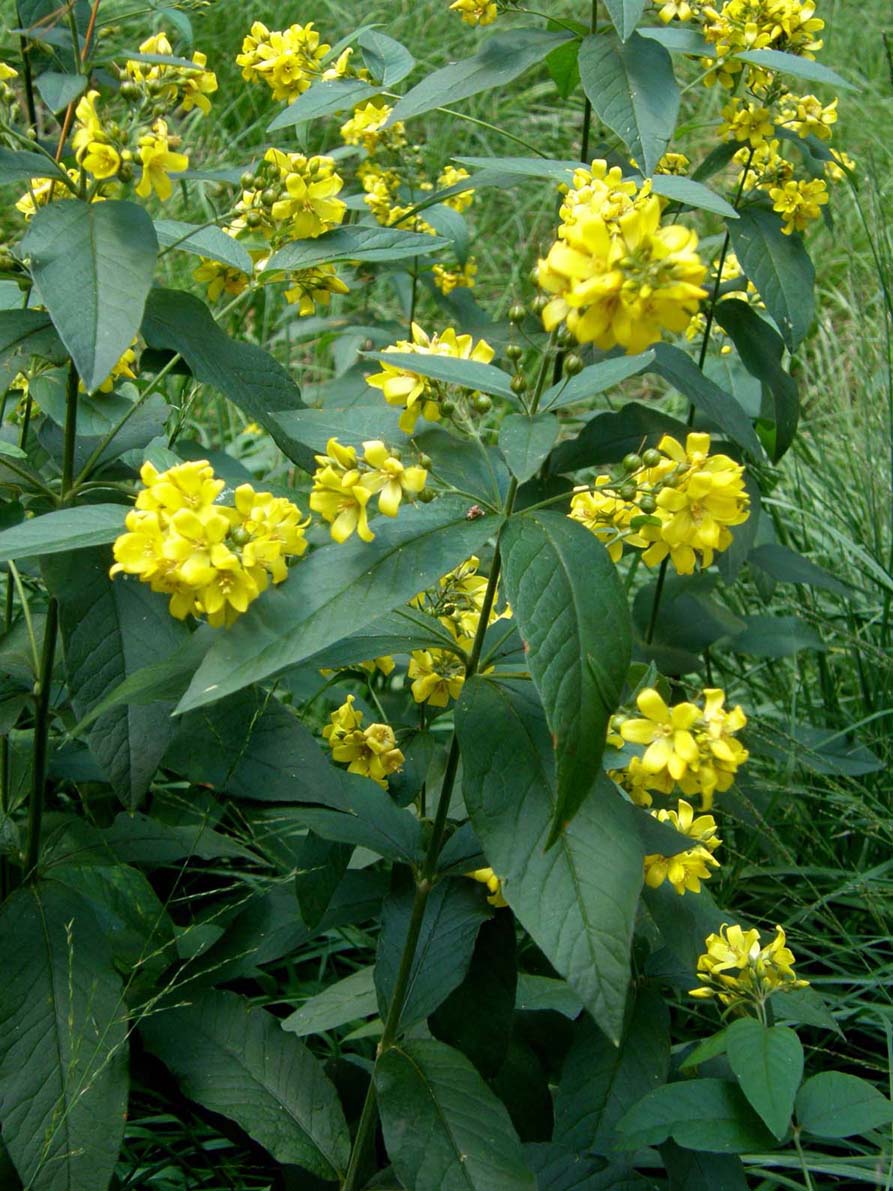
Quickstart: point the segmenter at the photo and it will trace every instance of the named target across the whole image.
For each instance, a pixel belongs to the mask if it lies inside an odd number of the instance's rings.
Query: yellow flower
[[[733,97],[722,109],[723,121],[718,128],[718,135],[723,139],[749,143],[752,147],[757,148],[771,138],[774,130],[774,125],[771,112],[766,108],[739,97]]]
[[[494,0],[454,0],[450,5],[450,10],[458,12],[464,22],[472,26],[485,26],[494,22],[497,16],[497,6]]]
[[[691,168],[691,161],[684,153],[668,151],[661,156],[655,168],[655,173],[667,175],[686,176]]]
[[[212,302],[216,301],[224,292],[235,296],[244,291],[249,282],[249,277],[241,270],[218,261],[206,258],[201,258],[201,263],[193,272],[193,278],[207,286],[207,298]]]
[[[5,82],[10,79],[18,77],[18,72],[13,68],[4,62],[0,61],[0,82]]]
[[[413,698],[416,703],[427,703],[435,707],[446,707],[450,698],[457,699],[464,683],[465,673],[464,663],[454,654],[447,650],[434,649],[412,651],[407,676],[413,680],[411,687]]]
[[[642,768],[653,775],[665,770],[676,782],[686,773],[688,766],[698,761],[698,748],[691,730],[700,715],[700,709],[694,704],[685,701],[670,708],[654,688],[646,688],[639,693],[636,702],[645,719],[626,719],[620,726],[620,733],[624,741],[648,746],[642,758]]]
[[[432,275],[435,285],[443,294],[448,295],[456,288],[473,288],[475,284],[475,279],[478,269],[474,258],[470,257],[464,265],[448,268],[442,265],[435,264],[432,269]]]
[[[400,429],[410,435],[420,415],[433,422],[441,419],[440,394],[443,388],[438,383],[405,368],[383,363],[383,371],[366,377],[366,383],[381,390],[388,404],[406,407],[399,420]],[[441,333],[429,337],[417,323],[412,323],[412,341],[400,341],[384,349],[385,353],[392,352],[446,356],[488,363],[494,358],[494,350],[484,339],[475,343],[471,335],[457,335],[453,328],[448,328]]]
[[[122,377],[126,379],[135,379],[137,374],[134,370],[136,363],[136,354],[132,346],[124,351],[118,361],[113,367],[109,375],[98,388],[98,392],[107,393],[112,392],[116,380]],[[83,392],[83,385],[79,382],[79,387]]]
[[[495,874],[492,868],[483,868],[464,874],[464,875],[486,886],[489,892],[487,902],[497,908],[504,908],[509,905],[502,895],[502,882]]]
[[[334,761],[348,764],[348,771],[369,777],[383,788],[387,788],[387,776],[399,770],[404,762],[404,756],[397,746],[393,730],[388,724],[374,723],[362,729],[363,713],[353,707],[354,695],[348,695],[345,703],[330,715],[330,723],[323,730],[322,735],[329,745]]]
[[[470,177],[469,172],[463,168],[447,165],[441,172],[437,180],[437,190],[446,189],[459,184]],[[445,205],[459,212],[466,210],[473,203],[474,195],[474,189],[468,189],[443,199]]]
[[[181,105],[185,113],[197,107],[204,115],[211,111],[211,103],[207,96],[216,92],[218,88],[218,81],[215,72],[206,70],[207,57],[202,51],[196,51],[191,58],[197,69],[193,71],[182,68],[173,68],[178,70],[182,89]]]
[[[53,201],[77,198],[76,193],[64,183],[54,178],[31,178],[28,190],[15,203],[16,209],[22,213],[26,220],[30,220],[39,208]],[[67,169],[67,174],[72,181],[77,183],[81,177],[77,169]],[[99,196],[96,196],[93,201],[99,201]]]
[[[345,203],[335,197],[343,188],[343,180],[335,170],[333,158],[321,156],[308,157],[271,148],[266,151],[259,172],[265,180],[260,187],[244,190],[236,207],[236,218],[227,230],[232,234],[238,234],[247,228],[272,241],[273,247],[295,239],[314,238],[342,222],[346,209]],[[270,192],[277,197],[269,202]]]
[[[650,807],[653,801],[652,792],[667,794],[672,793],[676,784],[666,769],[656,773],[652,773],[645,769],[640,756],[632,756],[625,769],[611,769],[608,775],[627,793],[634,804],[643,807]],[[618,748],[624,743],[620,735]]]
[[[363,442],[364,452],[364,461],[370,469],[363,477],[363,482],[370,492],[379,494],[378,510],[388,517],[396,517],[404,494],[416,495],[423,490],[427,479],[427,470],[417,466],[405,467],[397,457],[389,452],[384,443],[378,440]]]
[[[715,791],[724,792],[729,789],[740,766],[748,760],[749,752],[734,736],[747,725],[747,719],[741,707],[737,706],[730,711],[724,710],[725,692],[715,687],[703,690],[705,705],[695,735],[698,746],[698,759],[679,780],[680,789],[689,796],[700,793],[703,809],[710,809]]]
[[[377,96],[372,99],[356,106],[350,119],[341,126],[340,133],[342,140],[349,145],[360,145],[370,154],[374,153],[383,142],[389,149],[398,149],[406,145],[405,125],[399,121],[385,129],[385,125],[393,108],[382,98]]]
[[[773,209],[783,216],[782,232],[787,235],[804,230],[809,223],[819,218],[821,214],[821,206],[828,202],[827,183],[822,179],[787,181],[782,186],[770,188],[769,193],[773,203]]]
[[[321,515],[330,525],[331,536],[336,542],[344,543],[355,531],[364,542],[373,541],[375,534],[369,529],[366,508],[374,493],[362,481],[362,473],[357,464],[357,454],[354,448],[341,445],[335,437],[328,439],[325,454],[314,457],[319,465],[313,477],[313,487],[309,498],[310,508]]]
[[[293,272],[289,276],[289,286],[284,293],[287,303],[298,304],[298,315],[305,316],[313,314],[317,308],[325,308],[329,306],[332,294],[345,294],[349,292],[349,288],[342,279],[337,276],[334,265],[324,263],[314,267]]]
[[[140,181],[136,188],[136,193],[141,197],[146,198],[154,191],[161,201],[166,201],[172,193],[172,184],[168,175],[172,172],[180,172],[186,170],[189,164],[188,156],[171,150],[171,141],[165,120],[157,119],[152,127],[152,131],[139,138],[139,154],[143,169]]]
[[[659,8],[658,16],[665,25],[675,18],[683,22],[691,20],[697,11],[697,6],[691,4],[686,0],[654,0],[655,7]]]
[[[236,58],[236,64],[242,67],[242,76],[246,81],[263,80],[271,89],[274,99],[291,102],[311,86],[314,80],[343,77],[348,71],[352,48],[346,49],[331,67],[323,68],[323,61],[331,49],[330,45],[320,42],[319,34],[310,21],[306,25],[294,24],[282,31],[270,31],[261,21],[255,21],[243,41],[242,51]]]
[[[776,935],[769,944],[762,947],[757,929],[743,930],[740,926],[723,924],[718,933],[710,934],[705,941],[706,950],[697,962],[697,974],[701,984],[688,994],[701,999],[716,997],[726,1006],[744,1012],[749,1008],[759,1008],[776,990],[786,991],[806,987],[809,982],[796,977],[793,968],[795,957],[786,944],[785,934],[780,925],[775,927]]]
[[[641,516],[642,512],[635,500],[624,500],[608,474],[602,474],[595,477],[593,489],[585,488],[576,490],[571,500],[569,517],[579,522],[592,532],[606,547],[613,562],[619,562],[623,551],[624,539],[630,535],[630,524],[633,517]]]
[[[645,884],[655,889],[668,880],[679,895],[689,892],[699,893],[701,881],[709,879],[712,874],[710,870],[720,866],[712,854],[722,842],[716,834],[716,825],[712,816],[706,815],[695,816],[692,806],[684,800],[679,800],[677,810],[659,810],[650,812],[655,818],[672,826],[679,834],[687,836],[697,843],[695,847],[668,857],[657,854],[646,855],[644,862]]]

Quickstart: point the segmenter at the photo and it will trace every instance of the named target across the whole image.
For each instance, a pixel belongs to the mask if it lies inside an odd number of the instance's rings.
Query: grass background
[[[893,160],[888,133],[893,124],[893,68],[883,33],[893,39],[891,0],[822,0],[817,11],[827,22],[823,59],[857,88],[842,94],[834,141],[858,162],[858,186],[836,188],[832,224],[813,228],[807,240],[817,268],[817,318],[814,332],[793,361],[804,401],[801,433],[789,457],[763,477],[766,510],[779,538],[852,586],[849,599],[786,584],[771,590],[748,577],[727,597],[734,611],[764,609],[776,615],[796,615],[816,627],[826,651],[748,663],[718,659],[717,681],[729,687],[751,715],[755,757],[736,821],[723,818],[724,865],[711,888],[719,902],[763,928],[782,920],[802,969],[831,1003],[845,1036],[807,1033],[811,1064],[889,1080],[893,1031],[893,590],[893,353]],[[417,77],[473,50],[482,37],[448,12],[447,0],[376,0],[366,5],[323,0],[287,13],[276,3],[222,1],[192,15],[196,45],[207,53],[222,82],[213,120],[200,125],[199,153],[206,163],[244,165],[264,146],[263,128],[275,110],[264,88],[245,85],[232,61],[253,18],[275,26],[311,19],[332,43],[359,23],[376,24],[408,45],[417,58]],[[521,152],[499,129],[533,142],[548,156],[577,156],[583,103],[580,92],[561,105],[544,70],[506,89],[464,102],[461,109],[492,128],[434,114],[410,125],[434,169],[455,153],[482,155]],[[481,196],[474,215],[474,251],[479,267],[477,298],[493,315],[502,315],[515,297],[530,297],[525,279],[532,260],[551,234],[555,205],[537,186]],[[864,744],[880,763],[871,773],[821,772],[791,729],[797,720]],[[336,144],[337,125],[330,120],[308,130],[306,145],[316,151]],[[890,1166],[870,1161],[852,1180],[893,1187]],[[587,18],[589,4],[540,0],[551,16]],[[804,1187],[801,1173],[775,1171],[753,1185]],[[692,115],[688,144],[698,147],[698,123],[710,115],[715,95]],[[295,363],[320,364],[320,357],[304,348]],[[244,1169],[224,1186],[252,1186]],[[202,1122],[196,1122],[195,1152],[205,1146]],[[843,1184],[814,1170],[817,1186]],[[170,1150],[187,1143],[175,1129]]]

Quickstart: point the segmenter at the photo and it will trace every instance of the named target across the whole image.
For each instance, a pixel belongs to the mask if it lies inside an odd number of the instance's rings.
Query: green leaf
[[[773,1149],[777,1144],[734,1082],[717,1079],[695,1079],[667,1084],[649,1093],[624,1115],[618,1125],[619,1147],[632,1150],[659,1144],[670,1138],[684,1148],[719,1153],[759,1152]]]
[[[411,71],[416,61],[407,48],[397,40],[382,33],[376,29],[370,28],[361,32],[358,41],[365,65],[377,84],[383,87],[391,87],[405,78]]]
[[[736,209],[724,199],[709,188],[690,178],[671,175],[657,174],[651,179],[653,192],[688,207],[710,211],[730,219],[735,219],[739,217]]]
[[[293,127],[335,112],[346,112],[356,104],[368,99],[378,93],[378,87],[358,79],[341,78],[319,81],[309,88],[275,117],[268,126],[267,131],[272,132],[285,128]]]
[[[401,411],[386,404],[376,393],[370,400],[356,402],[347,407],[306,408],[278,414],[274,419],[277,425],[290,440],[306,447],[308,453],[325,453],[328,439],[335,436],[341,444],[360,450],[364,441],[371,439],[382,439],[397,447],[405,447],[410,441],[397,425]]]
[[[823,653],[827,648],[816,629],[796,616],[774,616],[770,614],[754,614],[743,617],[746,627],[731,640],[730,646],[735,652],[759,657],[776,658],[792,656],[804,649],[812,649]]]
[[[397,805],[388,794],[369,779],[336,771],[335,776],[347,790],[345,801],[350,803],[343,810],[303,808],[296,815],[308,828],[324,839],[352,845],[360,845],[386,858],[411,863],[421,858],[421,826],[411,812]]]
[[[46,71],[36,78],[35,85],[49,112],[58,113],[82,95],[86,88],[88,78],[83,74],[69,74],[53,71]]]
[[[601,781],[548,853],[544,850],[555,814],[554,756],[542,711],[528,692],[510,690],[477,676],[467,681],[455,711],[463,764],[463,796],[489,863],[502,879],[504,896],[529,934],[611,1038],[620,1038],[629,973],[629,951],[642,877],[642,859],[630,806],[622,801],[608,780]]]
[[[767,1027],[754,1018],[741,1018],[731,1024],[725,1032],[726,1054],[739,1085],[749,1102],[776,1137],[782,1141],[789,1128],[795,1097],[803,1076],[804,1062],[803,1048],[795,1032],[786,1026]]]
[[[452,160],[473,170],[494,171],[502,176],[514,175],[521,179],[553,179],[557,182],[571,183],[575,169],[581,168],[579,161],[575,161],[537,157],[506,156],[502,157],[457,156]],[[561,49],[572,49],[576,55],[577,42],[567,42]],[[472,182],[477,186],[477,177]]]
[[[520,1011],[554,1011],[571,1020],[577,1019],[583,1009],[579,999],[564,981],[523,972],[518,974],[517,990],[515,1007]]]
[[[105,549],[56,556],[44,566],[47,584],[59,600],[68,687],[74,713],[81,719],[103,698],[111,684],[117,684],[155,659],[162,659],[186,646],[191,635],[185,625],[170,616],[166,602],[134,579],[109,580],[111,553]],[[88,746],[126,809],[133,810],[140,805],[173,734],[172,702],[141,705],[120,705],[96,719],[88,737]]]
[[[541,404],[543,409],[554,409],[578,404],[649,368],[654,360],[654,353],[650,350],[637,355],[613,357],[588,366],[575,376],[555,384],[544,393]]]
[[[111,200],[98,203],[75,201],[53,203],[37,210],[21,243],[22,254],[28,261],[37,291],[71,357],[88,392],[93,392],[106,378],[138,332],[152,281],[158,246],[153,224],[145,209],[130,202]]]
[[[598,773],[608,722],[619,702],[630,658],[631,636],[627,599],[615,567],[601,543],[583,527],[558,512],[539,511],[520,514],[508,522],[501,540],[506,592],[523,640],[528,664],[543,703],[557,758],[557,800],[549,843],[553,841],[584,801]]]
[[[638,452],[647,447],[655,447],[665,433],[684,441],[688,428],[684,423],[648,406],[631,402],[615,412],[597,413],[588,420],[576,438],[560,443],[549,459],[548,467],[552,474],[568,473],[582,468],[620,461],[629,452]]]
[[[0,561],[40,556],[110,543],[123,532],[127,506],[116,504],[99,504],[60,509],[23,522],[0,533]]]
[[[822,64],[807,58],[777,50],[760,49],[740,52],[735,55],[736,59],[772,71],[790,74],[808,81],[826,83],[843,90],[859,90],[855,86],[847,81],[835,71]]]
[[[664,996],[655,990],[642,989],[636,997],[619,1047],[613,1045],[585,1013],[576,1023],[574,1040],[564,1062],[555,1102],[555,1124],[553,1139],[575,1153],[594,1152],[609,1156],[614,1153],[615,1129],[620,1118],[645,1095],[665,1082],[670,1064],[669,1016]]]
[[[553,414],[547,412],[531,416],[520,414],[509,414],[501,423],[499,431],[499,447],[513,475],[522,483],[536,474],[557,440],[561,425]]]
[[[480,890],[468,878],[447,878],[439,881],[427,898],[417,946],[414,954],[400,1019],[400,1028],[404,1030],[429,1016],[464,979],[468,970],[478,930],[490,916],[490,910]],[[375,963],[375,983],[382,1020],[387,1018],[413,908],[416,891],[415,882],[407,879],[386,898],[382,912],[382,923]]]
[[[852,1075],[840,1072],[826,1071],[811,1077],[801,1087],[796,1099],[796,1115],[799,1125],[808,1132],[820,1137],[831,1138],[843,1138],[867,1133],[893,1121],[893,1103],[879,1092],[871,1083]]]
[[[525,1163],[520,1144],[507,1112],[464,1056],[438,1041],[418,1040],[389,1048],[376,1064],[375,1081],[386,1148],[402,1185],[410,1191],[525,1191],[534,1191],[535,1181]]]
[[[777,462],[793,442],[799,418],[799,395],[796,381],[782,366],[784,343],[775,330],[751,307],[741,299],[727,298],[716,304],[715,317],[720,326],[731,336],[747,371],[763,383],[771,395],[774,405],[775,435],[772,459]]]
[[[571,41],[560,45],[546,56],[545,63],[559,95],[563,99],[567,99],[576,89],[580,81],[578,58],[579,42]]]
[[[639,30],[640,35],[658,42],[670,52],[699,57],[716,57],[715,47],[705,41],[701,33],[688,26],[672,24],[668,26],[644,27]]]
[[[0,185],[16,182],[28,182],[32,179],[60,177],[62,173],[61,167],[44,155],[25,150],[12,150],[0,147]]]
[[[798,583],[825,590],[849,599],[855,594],[850,586],[797,552],[777,543],[765,543],[751,549],[747,557],[748,563],[756,566],[779,582]]]
[[[440,236],[374,226],[351,226],[335,228],[313,239],[292,241],[273,255],[267,266],[268,271],[302,269],[325,263],[348,261],[359,261],[371,263],[385,263],[427,255],[441,251],[447,247],[448,241]]]
[[[701,372],[692,358],[679,348],[662,342],[654,346],[655,360],[654,371],[663,377],[723,432],[755,458],[762,458],[762,449],[749,418],[740,405]]]
[[[726,1053],[726,1045],[727,1029],[723,1029],[696,1045],[686,1054],[679,1066],[680,1071],[687,1072],[714,1058]]]
[[[524,1146],[524,1152],[529,1164],[536,1174],[538,1191],[654,1191],[655,1183],[640,1176],[629,1166],[612,1162],[607,1166],[604,1159],[595,1155],[580,1155],[557,1143],[529,1143]],[[711,1191],[725,1191],[719,1187]]]
[[[814,267],[799,235],[783,235],[779,216],[767,210],[750,208],[741,212],[738,220],[730,223],[728,228],[733,248],[748,279],[753,282],[777,326],[788,349],[793,352],[805,337],[814,318]]]
[[[32,355],[58,364],[66,361],[67,355],[50,320],[44,312],[27,309],[0,310],[0,363],[3,367],[3,385],[14,379],[16,372],[27,370]]]
[[[232,340],[220,328],[203,302],[184,291],[154,288],[149,295],[141,331],[149,347],[177,352],[182,356],[196,380],[219,390],[251,419],[261,424],[284,449],[289,445],[270,415],[278,412],[299,408],[303,405],[298,388],[285,368],[268,353],[257,346]]]
[[[207,992],[188,1006],[161,1011],[143,1019],[140,1028],[146,1046],[176,1074],[186,1095],[206,1108],[233,1120],[279,1162],[297,1164],[327,1180],[342,1177],[350,1150],[349,1134],[336,1092],[317,1060],[297,1038],[283,1033],[276,1018],[262,1009],[252,1009],[244,999],[231,992]]]
[[[432,504],[401,509],[398,519],[375,522],[376,536],[374,543],[354,541],[320,548],[299,564],[280,588],[266,592],[236,624],[212,646],[178,708],[181,713],[211,703],[317,653],[345,636],[345,629],[358,630],[408,600],[481,547],[498,526],[497,519],[487,516],[468,521],[466,501],[443,497]]]
[[[502,910],[480,925],[466,976],[430,1017],[428,1025],[434,1037],[462,1052],[484,1078],[491,1078],[500,1070],[506,1058],[512,1033],[517,981],[516,927],[512,913]]]
[[[447,103],[451,105],[484,91],[498,87],[503,88],[531,67],[540,63],[551,50],[569,40],[572,36],[565,32],[551,32],[534,29],[517,29],[491,37],[474,56],[446,66],[433,72],[408,92],[394,107],[388,122],[404,121]]]
[[[647,0],[605,0],[606,7],[610,18],[621,40],[626,41],[634,31],[641,17]]]
[[[829,1029],[844,1037],[840,1027],[830,1012],[823,998],[812,988],[802,988],[798,989],[782,988],[770,998],[776,1021],[786,1021],[814,1026],[823,1029]]]
[[[515,399],[511,387],[511,377],[500,369],[492,365],[457,357],[393,352],[364,352],[364,358],[373,360],[441,381],[444,383],[510,399]]]
[[[0,948],[9,961],[0,988],[0,1078],[4,1140],[23,1184],[34,1191],[104,1191],[111,1180],[122,1140],[128,1088],[126,1014],[124,1010],[121,979],[113,969],[107,942],[88,904],[74,892],[52,881],[17,889],[0,911]]]
[[[374,965],[359,969],[309,998],[296,1010],[280,1023],[283,1030],[293,1033],[300,1037],[324,1032],[361,1019],[366,1019],[377,1013],[377,996],[374,983]]]
[[[154,225],[159,244],[166,247],[176,248],[199,256],[212,259],[240,270],[250,276],[253,271],[253,263],[245,247],[219,227],[197,225],[169,219],[154,220]]]
[[[670,1178],[670,1191],[748,1191],[749,1184],[741,1160],[735,1156],[701,1153],[682,1149],[669,1140],[661,1146],[661,1154]]]
[[[354,850],[352,846],[336,841],[327,840],[310,831],[298,845],[295,857],[295,892],[302,920],[312,930],[318,926],[343,878]]]
[[[497,450],[467,436],[461,437],[439,426],[434,426],[413,435],[413,442],[418,449],[432,458],[430,471],[433,478],[467,494],[491,510],[498,510],[502,508],[509,481],[509,475],[502,458]]]
[[[670,56],[666,49],[653,40],[632,32],[625,42],[619,42],[610,34],[590,35],[584,39],[578,56],[582,85],[595,113],[624,143],[632,156],[640,162],[646,176],[652,175],[674,132],[680,99]]]

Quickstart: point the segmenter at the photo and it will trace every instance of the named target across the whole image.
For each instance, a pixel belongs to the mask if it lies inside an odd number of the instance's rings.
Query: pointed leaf
[[[349,1134],[337,1094],[317,1060],[299,1040],[282,1032],[276,1017],[262,1009],[252,1009],[244,999],[230,992],[207,992],[190,1005],[156,1013],[143,1019],[140,1029],[147,1046],[175,1073],[188,1097],[233,1120],[279,1162],[299,1164],[325,1180],[343,1176],[350,1149]]]
[[[803,1084],[796,1098],[796,1116],[801,1127],[816,1136],[828,1138],[841,1138],[867,1133],[893,1121],[893,1103],[867,1081],[846,1073],[826,1071],[812,1077]]]
[[[478,549],[499,526],[493,516],[467,520],[468,503],[445,497],[432,504],[402,509],[397,519],[376,522],[376,538],[372,544],[356,541],[324,547],[299,564],[280,588],[266,592],[236,624],[212,646],[178,708],[182,712],[211,703],[321,651],[345,636],[345,629],[356,631],[408,600]]]
[[[747,277],[756,287],[790,351],[794,352],[808,332],[814,318],[814,268],[799,235],[783,235],[779,216],[767,210],[752,208],[741,211],[739,219],[730,223],[728,227],[733,248]]]
[[[725,1050],[739,1085],[750,1103],[777,1138],[781,1141],[788,1131],[796,1094],[803,1076],[804,1061],[803,1048],[795,1032],[786,1026],[766,1027],[754,1018],[743,1018],[734,1022],[725,1032]]]
[[[762,449],[749,418],[738,403],[701,372],[694,360],[682,350],[669,344],[661,343],[654,346],[655,360],[654,371],[663,377],[723,432],[755,458],[762,458]]]
[[[808,81],[826,83],[839,89],[850,90],[857,89],[834,70],[823,64],[799,55],[771,49],[759,49],[740,52],[735,56],[740,60],[773,71],[790,74]]]
[[[493,365],[458,357],[392,352],[364,352],[364,358],[384,363],[453,385],[513,400],[514,396],[509,375]]]
[[[566,473],[607,463],[618,462],[629,452],[638,452],[647,447],[655,447],[665,433],[684,441],[688,428],[685,423],[643,404],[630,402],[617,411],[597,413],[588,420],[576,438],[560,443],[549,459],[549,469],[552,474]]]
[[[620,137],[633,157],[641,163],[646,176],[653,173],[674,132],[679,106],[679,92],[668,51],[653,40],[632,32],[625,42],[618,42],[612,34],[589,35],[582,43],[579,55],[579,66],[583,88],[597,116]]]
[[[285,128],[292,127],[334,112],[346,112],[356,104],[370,98],[378,93],[378,88],[360,79],[341,78],[319,81],[309,88],[275,117],[268,126],[267,131],[272,132]]]
[[[63,169],[44,155],[26,150],[11,150],[7,148],[0,148],[0,185],[15,182],[27,182],[33,179],[60,177]]]
[[[770,1150],[777,1144],[734,1082],[717,1079],[695,1079],[667,1084],[648,1094],[626,1113],[619,1123],[619,1147],[632,1150],[645,1146],[658,1145],[670,1138],[684,1148],[719,1153],[743,1153]]]
[[[457,878],[441,880],[427,897],[418,943],[415,951],[400,1019],[400,1028],[404,1030],[431,1014],[462,981],[467,973],[478,931],[491,914],[486,902],[471,880]],[[376,955],[375,981],[381,1018],[387,1018],[413,908],[416,883],[408,881],[386,899],[382,911],[382,927]]]
[[[388,122],[404,121],[447,103],[452,104],[487,90],[505,86],[544,58],[555,47],[569,40],[571,35],[565,32],[551,32],[534,29],[517,29],[491,37],[473,57],[453,63],[433,72],[408,92],[394,107]]]
[[[253,271],[253,262],[245,247],[219,227],[198,225],[170,219],[154,220],[154,226],[160,245],[170,248],[175,248],[220,262],[242,271],[250,276]]]
[[[69,74],[53,71],[45,71],[35,81],[38,92],[49,110],[54,113],[60,112],[81,95],[87,87],[87,77],[82,74]]]
[[[620,38],[625,41],[632,33],[641,17],[647,0],[605,0],[609,16]]]
[[[109,200],[98,203],[75,201],[54,203],[37,210],[21,243],[22,254],[30,263],[30,270],[41,299],[72,358],[88,392],[93,392],[107,377],[138,331],[153,277],[158,245],[151,219],[145,209],[130,202]]]
[[[554,759],[542,710],[529,694],[509,690],[477,676],[466,682],[455,712],[463,763],[463,795],[490,864],[503,881],[503,893],[519,920],[611,1039],[620,1038],[629,973],[629,951],[642,877],[642,858],[630,805],[623,803],[609,781],[600,782],[548,853],[545,849],[555,811]]]
[[[767,542],[750,550],[747,557],[748,564],[756,566],[777,581],[782,582],[803,584],[828,591],[845,598],[851,598],[854,590],[844,582],[799,553],[780,544]]]
[[[580,373],[553,386],[544,393],[541,404],[543,409],[554,409],[580,403],[647,369],[654,361],[654,353],[650,350],[636,355],[610,358],[584,368]]]
[[[113,969],[106,940],[88,904],[73,891],[50,881],[18,889],[0,911],[0,947],[4,956],[13,957],[0,984],[0,1100],[6,1146],[24,1185],[34,1191],[105,1191],[113,1175],[122,1139],[128,1087],[126,1016],[121,979]]]
[[[413,68],[415,61],[412,55],[403,44],[373,28],[369,28],[359,33],[358,42],[366,68],[379,85],[390,88],[405,78]]]
[[[402,1185],[410,1191],[534,1191],[536,1182],[525,1163],[521,1146],[505,1109],[464,1055],[437,1041],[419,1040],[391,1047],[376,1064],[375,1079],[386,1147]]]
[[[123,532],[127,506],[114,504],[100,504],[61,509],[27,520],[0,533],[0,561],[40,556],[110,543]]]
[[[295,241],[286,245],[272,257],[267,267],[271,271],[279,269],[302,269],[325,263],[345,261],[361,261],[371,263],[384,263],[426,255],[444,250],[449,242],[441,237],[393,228],[361,226],[337,227],[313,239]]]
[[[373,1016],[378,1010],[377,996],[374,983],[374,967],[370,965],[357,971],[327,987],[321,992],[309,998],[293,1013],[280,1022],[282,1029],[301,1037],[330,1030],[355,1021]]]
[[[554,445],[561,428],[557,419],[551,413],[541,413],[531,417],[520,414],[509,414],[501,423],[499,433],[499,447],[513,475],[521,483],[535,475]]]
[[[615,567],[603,545],[582,526],[556,511],[537,511],[515,516],[506,526],[501,542],[507,596],[523,639],[529,667],[543,703],[557,756],[558,792],[552,838],[570,821],[597,777],[608,723],[619,701],[630,657],[631,635],[627,600]]]

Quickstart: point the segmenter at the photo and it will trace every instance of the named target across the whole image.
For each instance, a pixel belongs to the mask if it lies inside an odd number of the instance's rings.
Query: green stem
[[[592,104],[587,96],[584,106],[584,115],[581,140],[581,160],[584,164],[589,162],[589,146],[592,118]],[[598,0],[592,0],[590,20],[590,35],[595,34],[597,29],[597,18]]]
[[[27,851],[24,869],[26,880],[36,871],[39,860],[47,765],[50,709],[53,670],[58,626],[58,602],[51,596],[47,610],[40,670],[35,692],[36,700],[33,754],[33,765],[28,824]]]
[[[651,644],[653,639],[655,629],[668,567],[668,559],[665,557],[661,563],[657,579],[650,617],[645,639],[646,644]]]
[[[63,449],[62,472],[60,503],[65,506],[69,501],[73,486],[75,456],[79,378],[74,362],[70,362],[66,381],[66,416]]]

